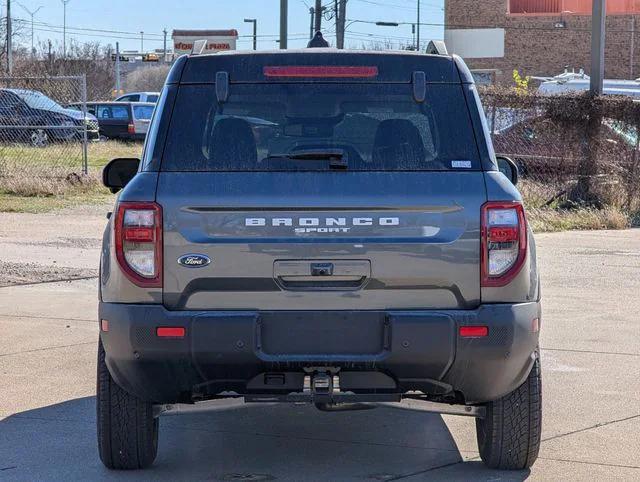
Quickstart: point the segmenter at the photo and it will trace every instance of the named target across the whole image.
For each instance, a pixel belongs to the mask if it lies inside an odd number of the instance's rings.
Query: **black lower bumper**
[[[517,388],[525,379],[532,365],[539,337],[531,320],[540,319],[540,305],[533,303],[485,305],[470,311],[293,311],[211,311],[205,312],[169,311],[161,306],[105,303],[100,304],[100,319],[108,320],[108,332],[101,332],[108,368],[117,383],[140,398],[158,403],[172,403],[211,398],[231,391],[251,398],[304,392],[305,376],[318,371],[339,375],[340,389],[344,392],[368,394],[393,394],[420,391],[434,398],[455,395],[470,403],[494,400]],[[460,326],[481,325],[488,327],[488,335],[480,338],[464,338],[459,335]],[[155,334],[158,327],[185,327],[185,338],[160,338]]]

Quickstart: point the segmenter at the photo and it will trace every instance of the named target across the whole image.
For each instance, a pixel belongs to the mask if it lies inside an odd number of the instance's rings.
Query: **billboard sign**
[[[212,53],[220,51],[236,50],[236,44],[239,33],[235,30],[174,30],[172,35],[174,46],[174,55],[178,56],[191,53],[195,42],[199,40],[205,40],[206,44],[202,53]]]

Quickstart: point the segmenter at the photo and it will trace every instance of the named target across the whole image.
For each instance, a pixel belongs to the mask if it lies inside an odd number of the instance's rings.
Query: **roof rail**
[[[207,44],[207,40],[205,39],[200,39],[202,40],[198,40],[194,41],[193,46],[191,51],[191,55],[199,55],[203,54]]]
[[[440,40],[431,40],[428,45],[426,49],[426,53],[429,54],[446,56],[449,55],[445,42]]]

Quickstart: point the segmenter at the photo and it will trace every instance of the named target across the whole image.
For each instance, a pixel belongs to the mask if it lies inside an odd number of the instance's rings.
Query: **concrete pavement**
[[[361,412],[324,413],[307,406],[247,405],[221,401],[213,412],[162,417],[159,456],[152,470],[135,473],[112,473],[103,468],[97,456],[95,437],[96,279],[57,283],[40,283],[0,288],[0,480],[95,480],[110,479],[163,480],[407,480],[640,480],[640,231],[551,233],[537,236],[543,276],[544,310],[542,344],[544,415],[542,454],[531,471],[512,473],[489,471],[478,460],[473,419],[422,413],[418,401]],[[44,263],[57,253],[29,245],[25,248],[18,232],[5,229],[0,214],[0,259],[16,259],[20,249],[39,251],[38,263]],[[85,249],[58,247],[60,264],[79,269],[92,269],[98,254],[97,246],[88,242]],[[87,214],[87,232],[80,237],[99,240],[102,215]],[[43,233],[42,242],[56,242],[49,234]]]

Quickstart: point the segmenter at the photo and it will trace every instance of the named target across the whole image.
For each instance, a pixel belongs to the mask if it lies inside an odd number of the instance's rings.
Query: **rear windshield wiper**
[[[266,160],[276,159],[299,160],[308,160],[312,161],[325,160],[329,161],[329,167],[332,169],[346,169],[348,168],[346,152],[342,149],[299,149],[286,154],[272,155],[267,157]]]

